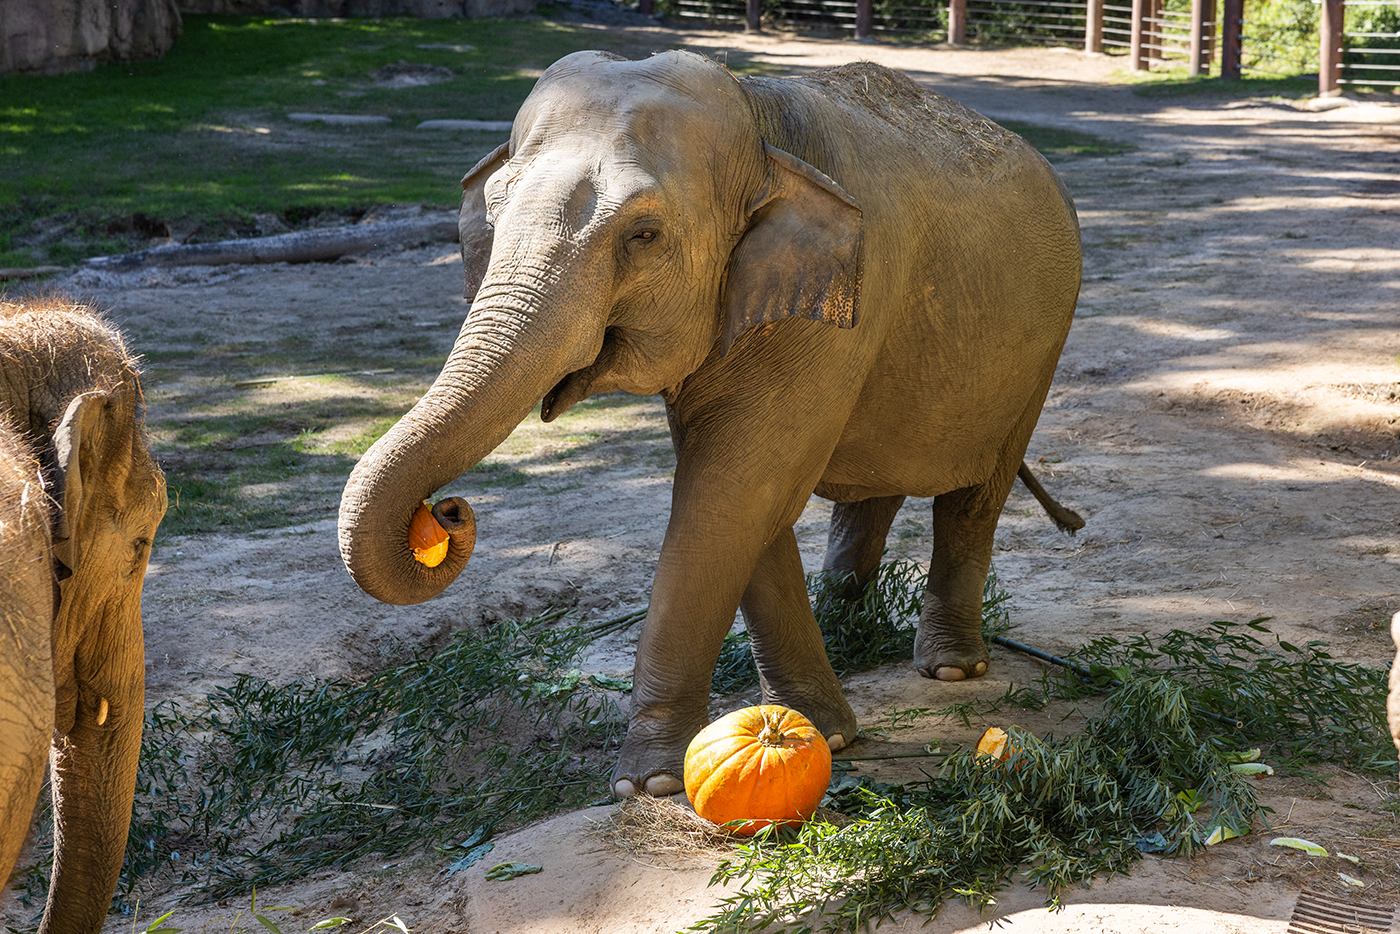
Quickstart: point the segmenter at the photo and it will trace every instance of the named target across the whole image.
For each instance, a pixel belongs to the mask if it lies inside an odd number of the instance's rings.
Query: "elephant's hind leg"
[[[824,573],[843,584],[832,588],[831,595],[837,599],[851,601],[857,600],[877,574],[889,529],[905,498],[901,496],[873,497],[856,503],[834,503],[823,569]]]
[[[934,545],[923,609],[915,638],[914,659],[916,669],[926,677],[949,681],[983,676],[988,669],[990,657],[981,634],[982,597],[991,557],[995,527],[1015,473],[1014,467],[984,484],[937,495],[932,508]]]
[[[808,597],[799,551],[793,531],[789,528],[780,533],[761,556],[742,598],[741,604],[761,682],[764,703],[777,704],[797,710],[813,722],[836,751],[855,739],[856,716],[844,697],[836,675],[831,666]]]

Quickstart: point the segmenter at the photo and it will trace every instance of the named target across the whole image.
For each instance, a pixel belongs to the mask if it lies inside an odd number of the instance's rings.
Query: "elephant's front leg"
[[[707,725],[711,679],[724,637],[732,627],[739,598],[755,557],[748,560],[723,546],[686,548],[676,541],[674,516],[658,565],[647,616],[637,645],[628,731],[612,776],[613,792],[620,798],[643,792],[658,796],[682,791],[684,754],[692,738]],[[742,561],[743,571],[737,572],[722,565]]]
[[[978,486],[956,490],[936,497],[932,508],[933,552],[922,613],[916,634],[914,650],[915,668],[926,677],[949,681],[982,676],[987,672],[990,658],[981,634],[982,599],[990,562],[996,525],[1015,472]]]
[[[826,653],[823,639],[812,611],[795,536],[791,528],[780,533],[760,557],[741,602],[761,683],[764,703],[777,704],[799,711],[819,728],[833,750],[841,749],[856,737],[856,716],[846,700]]]
[[[711,679],[722,643],[761,560],[764,566],[760,581],[785,578],[783,606],[801,600],[809,637],[817,631],[802,583],[800,564],[790,564],[775,575],[765,554],[777,539],[792,538],[791,527],[801,513],[816,480],[784,465],[766,465],[746,473],[739,465],[704,456],[705,447],[690,440],[679,457],[672,513],[659,559],[648,612],[637,647],[628,731],[612,779],[614,793],[623,798],[641,791],[658,796],[682,790],[684,754],[693,736],[707,725]],[[764,621],[792,617],[797,610],[774,612],[771,584],[761,583],[752,604]],[[838,732],[855,727],[848,709],[843,716],[817,721],[817,726]],[[803,455],[799,447],[796,458],[803,463],[823,463],[823,458]],[[781,477],[794,477],[790,482],[772,482]],[[807,690],[814,699],[822,692]],[[815,651],[821,652],[819,635]]]

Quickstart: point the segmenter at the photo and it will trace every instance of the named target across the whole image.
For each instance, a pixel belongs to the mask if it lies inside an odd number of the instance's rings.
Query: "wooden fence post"
[[[760,11],[760,0],[746,0],[746,32],[756,33],[761,31]]]
[[[1087,0],[1086,16],[1085,53],[1103,53],[1104,0]]]
[[[1132,0],[1131,10],[1130,37],[1130,70],[1135,71],[1147,70],[1148,64],[1144,52],[1143,43],[1144,21],[1149,0]]]
[[[872,25],[872,0],[857,0],[856,9],[855,36],[859,40],[866,39],[870,36]]]
[[[1208,71],[1208,61],[1205,57],[1206,35],[1205,12],[1206,0],[1191,0],[1191,15],[1189,61],[1189,74],[1193,77],[1201,75],[1204,70]]]
[[[965,44],[966,38],[967,0],[950,0],[948,15],[948,43],[958,45]]]
[[[1319,97],[1330,97],[1340,94],[1340,72],[1345,6],[1344,0],[1322,0],[1319,32],[1320,36]]]
[[[1239,80],[1241,75],[1242,31],[1244,12],[1244,0],[1223,0],[1221,48],[1221,79],[1229,81]]]
[[[1164,0],[1150,0],[1147,6],[1147,21],[1144,26],[1144,45],[1147,51],[1147,58],[1154,60],[1161,60],[1163,56],[1162,47],[1165,40],[1164,27]]]

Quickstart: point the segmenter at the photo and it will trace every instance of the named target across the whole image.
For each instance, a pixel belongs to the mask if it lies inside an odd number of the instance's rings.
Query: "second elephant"
[[[739,78],[702,56],[672,51],[633,63],[599,51],[566,56],[545,72],[515,118],[511,140],[466,175],[459,229],[471,308],[447,364],[427,395],[361,459],[347,484],[340,511],[340,552],[359,586],[388,603],[415,603],[438,594],[461,570],[469,553],[464,504],[445,500],[435,510],[454,536],[442,566],[416,564],[407,544],[407,526],[419,502],[493,451],[540,399],[546,422],[591,394],[620,390],[664,396],[677,457],[671,513],[637,650],[629,727],[612,780],[617,795],[678,791],[686,745],[707,720],[711,671],[738,606],[747,621],[765,701],[806,713],[836,748],[855,738],[856,720],[828,660],[808,597],[793,525],[813,493],[836,502],[828,566],[869,576],[903,496],[932,497],[933,554],[913,663],[926,676],[950,680],[983,675],[990,659],[980,634],[981,602],[1000,510],[1019,471],[1069,329],[1080,284],[1080,238],[1072,199],[1044,159],[1020,137],[876,64],[852,64],[793,79]]]
[[[54,864],[40,934],[96,934],[106,919],[126,848],[144,716],[144,650],[140,601],[152,540],[166,508],[165,480],[147,450],[141,427],[143,405],[135,362],[117,332],[86,306],[52,297],[29,301],[0,300],[0,454],[10,491],[18,490],[25,506],[0,536],[5,583],[0,606],[10,617],[12,645],[0,670],[0,711],[19,710],[20,724],[7,724],[0,738],[0,775],[7,783],[0,800],[0,870],[5,876],[28,830],[40,781],[51,759],[54,808]]]

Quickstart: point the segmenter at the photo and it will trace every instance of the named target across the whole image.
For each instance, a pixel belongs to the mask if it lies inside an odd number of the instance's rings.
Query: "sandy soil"
[[[1400,104],[1357,102],[1327,111],[1283,101],[1140,97],[1105,80],[1123,61],[1062,50],[963,51],[698,32],[683,40],[722,59],[730,50],[793,72],[864,57],[886,63],[992,117],[1081,129],[1137,147],[1127,154],[1065,162],[1059,169],[1078,203],[1086,252],[1080,309],[1028,458],[1048,487],[1088,521],[1076,539],[1060,536],[1019,486],[1002,517],[994,563],[1011,599],[1014,638],[1051,651],[1067,651],[1099,634],[1125,635],[1265,616],[1284,639],[1325,639],[1343,659],[1384,666],[1391,652],[1386,623],[1400,603]],[[441,598],[412,609],[380,606],[357,590],[338,560],[332,516],[266,534],[187,535],[156,550],[144,596],[150,699],[195,695],[243,670],[271,678],[352,676],[371,667],[388,637],[425,645],[466,621],[532,613],[562,601],[602,619],[644,605],[669,506],[671,460],[659,401],[643,400],[590,426],[605,443],[576,446],[555,427],[528,420],[500,458],[529,466],[537,481],[475,497],[481,537],[472,566]],[[502,839],[490,860],[540,862],[545,871],[508,882],[484,882],[480,869],[442,877],[439,857],[409,856],[317,877],[258,898],[300,908],[305,919],[349,913],[365,925],[393,913],[420,932],[672,932],[709,914],[721,892],[706,887],[714,861],[633,854],[598,839],[610,807],[565,814]],[[1356,898],[1395,907],[1400,840],[1373,834],[1396,823],[1381,807],[1394,789],[1335,769],[1326,786],[1280,777],[1260,782],[1278,828],[1365,856],[1361,868],[1267,847],[1268,832],[1230,843],[1195,861],[1145,859],[1131,874],[1070,893],[1065,911],[1046,914],[1040,893],[1013,888],[994,912],[1013,932],[1284,931],[1298,891],[1310,886],[1345,904],[1338,868],[1370,883]],[[459,267],[449,250],[428,248],[343,264],[74,277],[69,284],[99,298],[142,344],[205,327],[236,335],[266,329],[352,329],[390,310],[408,320],[444,323],[431,338],[444,353],[462,313]],[[892,707],[938,707],[1036,678],[1037,664],[994,647],[992,674],[978,683],[933,684],[900,663],[848,679],[847,693],[863,724],[879,723]],[[909,500],[890,535],[894,554],[928,560],[928,500]],[[829,505],[814,499],[797,528],[808,569],[820,567]],[[608,675],[628,675],[635,630],[603,641],[585,667]],[[231,928],[238,904],[179,909],[185,930]],[[950,904],[925,931],[968,931],[993,919]],[[982,728],[933,721],[926,733],[966,741]],[[674,34],[637,29],[638,44],[676,42]],[[1048,713],[1020,721],[1031,730],[1055,727]],[[114,915],[111,934],[131,923]],[[862,739],[867,754],[886,743]]]

